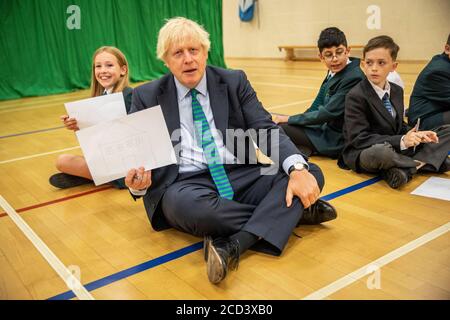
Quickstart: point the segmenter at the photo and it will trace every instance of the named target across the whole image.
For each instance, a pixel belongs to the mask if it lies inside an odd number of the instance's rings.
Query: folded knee
[[[218,195],[215,192],[207,190],[196,190],[192,188],[177,187],[176,185],[172,185],[164,194],[163,202],[171,211],[176,212],[180,212],[184,213],[189,216],[196,215],[200,215],[204,212],[210,211],[214,209],[217,205],[217,201],[219,201]]]
[[[391,158],[393,153],[395,153],[392,146],[389,144],[377,144],[365,150],[361,153],[361,158],[365,160],[384,159],[382,160]]]
[[[387,143],[383,144],[376,144],[369,148],[361,152],[360,157],[360,166],[369,171],[376,171],[384,169],[388,169],[394,165],[394,159],[397,153],[393,149],[392,145]]]
[[[322,190],[324,186],[325,182],[324,176],[322,171],[320,168],[320,167],[313,163],[309,163],[309,171],[315,178],[318,184],[320,190]]]
[[[61,154],[63,155],[59,155],[56,161],[55,165],[58,170],[62,172],[64,172],[66,167],[70,164],[74,157],[73,155],[67,154]]]

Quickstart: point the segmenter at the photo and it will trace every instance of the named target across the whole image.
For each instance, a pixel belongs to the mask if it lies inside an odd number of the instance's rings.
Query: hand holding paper
[[[140,167],[139,169],[133,169],[129,170],[125,178],[125,182],[126,186],[132,189],[139,190],[146,189],[150,187],[152,183],[151,176],[151,171],[145,171],[144,167]]]
[[[117,119],[126,115],[126,109],[122,92],[106,95],[90,98],[64,104],[68,113],[69,117],[76,121],[79,129],[83,129],[106,121]]]
[[[125,177],[130,168],[137,168],[142,167],[148,170],[176,163],[176,157],[160,106],[156,106],[113,120],[105,122],[77,131],[76,133],[90,171],[96,186],[119,178]],[[145,175],[142,182],[146,182]]]
[[[74,118],[70,118],[68,115],[63,115],[60,117],[63,122],[64,126],[69,130],[78,131],[79,129],[77,122],[78,121]]]

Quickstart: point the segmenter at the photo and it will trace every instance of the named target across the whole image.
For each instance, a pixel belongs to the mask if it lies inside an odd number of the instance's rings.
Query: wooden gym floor
[[[64,94],[0,102],[0,193],[64,265],[81,277],[81,282],[95,299],[301,299],[306,298],[329,299],[450,299],[450,202],[413,195],[409,193],[432,175],[420,175],[400,190],[393,190],[370,175],[359,175],[338,168],[334,160],[317,157],[311,159],[325,171],[326,184],[322,194],[338,209],[338,219],[318,226],[301,226],[294,231],[301,237],[292,236],[282,257],[274,257],[252,252],[244,254],[237,272],[231,272],[225,281],[216,287],[208,282],[199,239],[173,230],[156,232],[151,229],[141,201],[134,202],[126,190],[118,190],[103,186],[86,185],[66,190],[57,190],[48,184],[48,177],[56,172],[53,164],[60,153],[81,154],[75,135],[61,127],[59,116],[65,113],[63,103],[88,97],[88,90]],[[64,282],[4,210],[0,208],[0,299],[76,299]],[[287,114],[301,113],[312,101],[326,72],[319,62],[286,62],[279,60],[227,59],[228,67],[245,70],[260,99],[269,111]],[[417,75],[425,64],[400,64],[399,71],[405,83],[405,98],[407,103]],[[450,178],[448,173],[439,177]]]

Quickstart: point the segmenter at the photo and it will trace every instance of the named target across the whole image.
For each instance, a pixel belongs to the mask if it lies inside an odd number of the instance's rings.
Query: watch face
[[[303,163],[296,163],[294,166],[295,169],[298,170],[303,170],[305,167]]]

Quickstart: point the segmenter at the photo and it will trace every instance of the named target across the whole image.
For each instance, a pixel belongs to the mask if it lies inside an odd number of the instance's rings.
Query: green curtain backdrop
[[[0,0],[0,58],[2,62],[0,69],[0,100],[29,96],[55,94],[89,87],[92,54],[100,46],[109,45],[118,47],[126,56],[130,66],[131,81],[135,82],[157,78],[168,71],[162,62],[156,59],[156,46],[158,31],[168,18],[179,16],[187,17],[200,23],[210,33],[211,45],[208,63],[219,66],[225,67],[222,37],[222,0]],[[75,4],[79,9],[79,16],[67,8]],[[68,25],[73,26],[73,21],[78,21],[80,29],[69,29]]]

